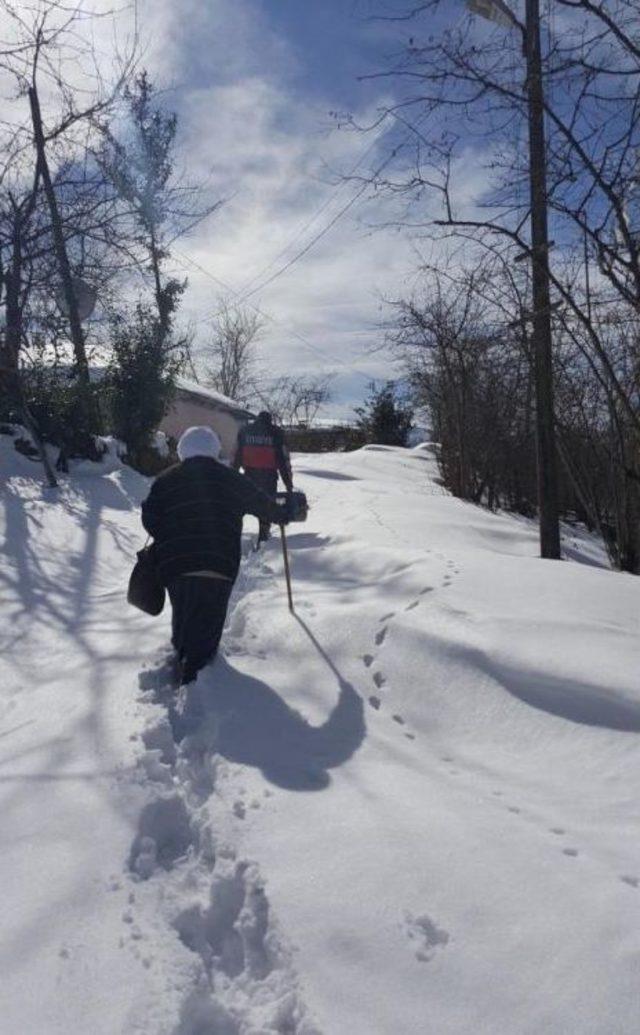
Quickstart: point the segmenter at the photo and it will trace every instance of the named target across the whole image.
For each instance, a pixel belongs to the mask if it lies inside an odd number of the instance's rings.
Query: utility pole
[[[523,33],[523,46],[527,71],[526,89],[528,102],[529,154],[533,323],[532,336],[536,397],[536,430],[540,551],[543,558],[557,559],[561,558],[553,389],[553,366],[550,297],[549,252],[547,216],[546,149],[544,121],[544,93],[542,68],[539,0],[526,0],[524,28],[504,0],[465,0],[472,12],[505,27],[514,27]]]
[[[549,250],[547,215],[546,154],[544,123],[544,101],[541,54],[539,0],[526,0],[526,15],[524,44],[527,68],[528,117],[530,154],[529,159],[530,183],[533,328],[532,340],[534,355],[536,395],[537,462],[540,539],[540,549],[542,558],[559,559],[561,555],[560,543],[557,467],[554,417],[552,336],[550,300]]]

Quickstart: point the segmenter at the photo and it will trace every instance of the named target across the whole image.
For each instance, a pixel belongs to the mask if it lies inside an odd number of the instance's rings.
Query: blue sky
[[[261,6],[274,31],[288,40],[299,63],[294,79],[310,99],[315,96],[321,103],[329,102],[337,106],[359,108],[367,99],[372,85],[360,81],[358,77],[379,69],[392,32],[371,14],[378,5],[360,0],[327,0],[323,2],[302,3],[297,0],[262,0]]]

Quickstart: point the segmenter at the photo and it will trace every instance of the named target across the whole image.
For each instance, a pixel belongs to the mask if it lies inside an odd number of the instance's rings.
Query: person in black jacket
[[[234,462],[234,467],[243,469],[246,475],[264,492],[271,498],[275,498],[279,473],[288,492],[293,490],[291,468],[282,430],[274,424],[270,412],[262,411],[255,420],[247,424],[239,433],[237,450]],[[269,538],[270,521],[261,521],[258,542],[263,542]]]
[[[193,682],[199,670],[215,656],[222,634],[229,598],[240,564],[242,521],[244,514],[252,514],[261,521],[287,523],[285,508],[269,498],[249,480],[219,461],[220,441],[214,431],[207,427],[192,427],[185,431],[177,445],[180,462],[159,475],[142,505],[142,524],[154,541],[154,558],[161,581],[167,588],[172,606],[172,642],[182,666],[182,684]]]

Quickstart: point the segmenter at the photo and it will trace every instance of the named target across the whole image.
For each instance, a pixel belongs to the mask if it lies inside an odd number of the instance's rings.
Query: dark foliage
[[[401,398],[398,388],[393,382],[388,382],[378,388],[373,381],[369,386],[369,393],[362,407],[356,408],[357,420],[357,427],[363,432],[366,442],[387,445],[406,446],[413,419],[413,408]]]
[[[175,390],[175,379],[183,359],[180,347],[164,335],[160,317],[155,310],[139,302],[130,318],[118,316],[112,320],[112,357],[107,368],[105,394],[109,412],[109,425],[116,436],[126,444],[129,459],[134,463],[139,455],[149,448],[152,437],[172,401]]]

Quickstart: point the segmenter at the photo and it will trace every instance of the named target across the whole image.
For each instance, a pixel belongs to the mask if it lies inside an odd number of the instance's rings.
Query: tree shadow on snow
[[[323,546],[328,545],[331,541],[331,537],[318,535],[312,531],[307,533],[299,533],[287,534],[287,545],[290,550],[295,550],[319,548]]]
[[[355,481],[362,480],[355,476],[333,471],[313,470],[312,469],[296,468],[296,474],[297,474],[331,480],[344,481]]]
[[[271,686],[234,668],[220,656],[211,671],[211,685],[201,677],[197,688],[208,717],[215,717],[214,750],[228,760],[260,769],[267,780],[281,788],[297,791],[315,791],[325,789],[330,783],[329,770],[343,764],[358,750],[366,734],[363,703],[352,684],[342,678],[306,626],[298,619],[336,676],[339,690],[338,700],[325,722],[319,726],[313,726],[298,712],[288,706]]]
[[[57,544],[59,555],[32,544],[31,531],[33,526],[43,527],[43,518],[36,508],[40,500],[25,502],[18,487],[6,484],[2,496],[6,525],[5,555],[8,562],[6,570],[0,573],[0,579],[16,596],[25,615],[34,617],[66,632],[76,632],[74,626],[84,615],[89,594],[95,578],[98,534],[105,531],[110,534],[118,550],[133,561],[137,544],[145,541],[142,528],[139,536],[131,536],[121,529],[119,519],[110,517],[114,513],[130,510],[139,506],[126,479],[116,482],[106,477],[94,477],[90,479],[62,482],[59,492],[43,489],[42,501],[53,511],[61,510],[71,517],[84,536],[84,542],[78,542],[78,550],[69,550],[68,544]]]
[[[22,640],[28,647],[7,653],[6,663],[14,672],[17,685],[22,681],[27,688],[39,682],[41,674],[64,685],[64,680],[86,679],[87,699],[82,694],[82,706],[65,712],[64,733],[49,737],[46,715],[20,750],[8,751],[10,730],[4,730],[0,758],[3,816],[19,815],[39,784],[78,781],[97,797],[105,796],[111,809],[119,802],[113,791],[114,770],[108,764],[111,746],[104,720],[112,662],[120,657],[109,644],[102,646],[98,623],[92,620],[88,605],[101,578],[103,596],[109,561],[100,570],[99,537],[108,533],[119,552],[133,563],[135,546],[144,540],[144,531],[137,537],[121,527],[121,513],[137,508],[146,485],[134,472],[122,471],[111,477],[97,469],[84,476],[61,478],[58,492],[39,487],[40,475],[34,466],[38,489],[33,493],[30,475],[7,479],[1,487],[0,500],[5,520],[4,562],[0,575],[0,593],[7,605],[5,627],[0,633],[0,649]],[[66,915],[68,904],[77,902],[87,892],[72,872],[67,886],[60,886],[47,902],[22,919],[0,950],[0,965],[5,971],[57,937],[59,917]],[[78,740],[86,737],[93,746],[95,756],[106,764],[91,772],[70,771],[78,749]],[[30,644],[30,636],[38,646],[41,626],[56,648],[51,660],[35,654]],[[7,766],[29,759],[35,771],[6,772]],[[126,587],[115,583],[113,589],[124,596]],[[64,515],[65,524],[57,525],[58,516]],[[66,642],[70,646],[67,666]]]

